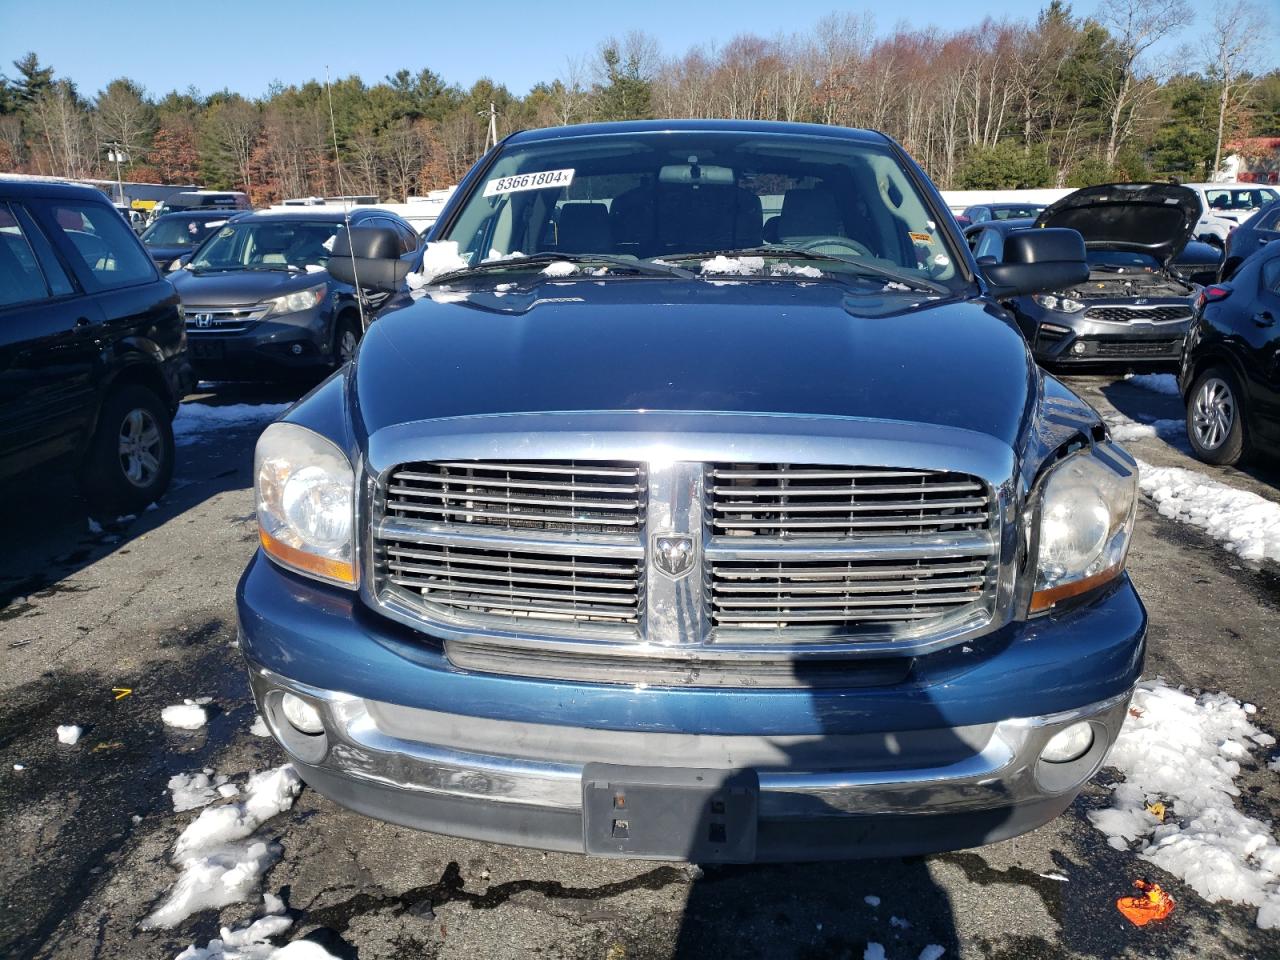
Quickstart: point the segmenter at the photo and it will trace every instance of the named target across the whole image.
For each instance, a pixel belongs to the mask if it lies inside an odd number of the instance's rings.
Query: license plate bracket
[[[746,863],[755,860],[758,817],[759,779],[753,770],[645,767],[588,762],[582,771],[584,850],[594,856],[682,860],[698,863]]]

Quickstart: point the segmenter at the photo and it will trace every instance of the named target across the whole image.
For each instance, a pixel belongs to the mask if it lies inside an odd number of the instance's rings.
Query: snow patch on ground
[[[918,960],[939,960],[946,952],[942,946],[935,944],[929,944],[920,953]]]
[[[334,960],[333,955],[311,941],[296,941],[281,947],[274,947],[269,940],[282,934],[292,926],[292,919],[284,915],[284,904],[282,899],[267,892],[264,896],[264,915],[244,926],[233,929],[223,926],[221,930],[221,937],[211,940],[207,946],[199,947],[193,944],[176,956],[175,960],[297,960]]]
[[[1139,461],[1140,475],[1139,481],[1142,492],[1154,501],[1160,515],[1200,527],[1229,550],[1248,560],[1272,559],[1280,562],[1280,505],[1251,492],[1234,488],[1194,471],[1176,467],[1158,467]]]
[[[875,895],[868,895],[864,897],[864,902],[870,906],[877,907],[880,905],[881,901],[880,897]]]
[[[181,812],[205,806],[217,799],[237,795],[238,788],[229,782],[229,777],[225,775],[216,775],[211,768],[206,768],[202,771],[190,774],[177,774],[169,779],[168,784],[175,812]]]
[[[265,872],[279,860],[283,850],[278,843],[254,836],[260,826],[273,816],[290,809],[301,787],[301,780],[290,764],[252,775],[244,787],[244,800],[205,809],[177,838],[172,859],[181,872],[164,901],[141,922],[144,929],[171,928],[199,910],[220,908],[229,904],[248,900],[258,889]]]
[[[59,743],[67,745],[75,745],[81,737],[83,730],[79,725],[58,725],[56,730]]]
[[[1140,682],[1121,732],[1107,762],[1126,778],[1113,789],[1112,806],[1089,814],[1091,821],[1117,850],[1128,850],[1136,840],[1138,855],[1178,877],[1208,901],[1226,900],[1258,907],[1257,925],[1265,929],[1280,927],[1280,843],[1270,826],[1238,811],[1233,800],[1240,794],[1234,783],[1242,759],[1249,759],[1261,733],[1248,718],[1257,710],[1222,693],[1189,694],[1158,680]],[[1147,808],[1158,800],[1166,806],[1163,822]]]
[[[436,277],[470,267],[469,262],[458,253],[458,243],[454,241],[435,241],[427,244],[424,253],[420,272],[411,272],[407,274],[406,281],[410,290],[418,290],[430,284]]]
[[[261,737],[270,737],[270,732],[262,715],[257,713],[249,732],[254,736]]]
[[[1112,419],[1108,417],[1107,422],[1112,439],[1118,442],[1124,442],[1160,438],[1173,440],[1185,438],[1185,424],[1183,420],[1175,419],[1160,419],[1149,422],[1138,422],[1124,418]]]
[[[1180,396],[1176,377],[1172,374],[1139,374],[1126,377],[1126,381],[1135,386],[1154,392],[1172,396]]]
[[[204,439],[203,435],[218,430],[250,426],[274,420],[290,407],[288,403],[272,404],[244,404],[212,405],[197,403],[182,403],[173,423],[173,431],[176,443],[180,446],[189,445]]]
[[[886,960],[886,955],[884,946],[879,943],[873,942],[868,942],[863,955],[863,960]]]
[[[164,724],[170,726],[181,729],[192,730],[202,727],[207,721],[207,713],[202,705],[188,698],[183,704],[168,706],[161,711],[161,718]]]

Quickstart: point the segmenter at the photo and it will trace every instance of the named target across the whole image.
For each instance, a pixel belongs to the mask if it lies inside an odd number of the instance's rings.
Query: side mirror
[[[993,297],[1001,300],[1032,293],[1055,291],[1086,281],[1089,275],[1084,239],[1077,230],[1066,228],[1034,228],[1009,232],[1005,240],[1003,262],[981,264],[980,269],[988,284]]]
[[[410,264],[402,260],[399,235],[392,228],[354,227],[340,232],[336,237],[333,250],[326,267],[331,277],[341,282],[366,290],[388,293],[396,293],[410,270]]]

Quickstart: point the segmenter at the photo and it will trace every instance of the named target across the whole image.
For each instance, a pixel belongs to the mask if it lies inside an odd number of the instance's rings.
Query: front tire
[[[108,395],[100,410],[97,427],[86,454],[80,473],[81,488],[92,512],[105,517],[138,512],[162,496],[171,481],[175,459],[175,447],[169,410],[158,394],[143,386],[130,384],[119,388]]]
[[[1188,394],[1186,408],[1186,429],[1193,452],[1198,459],[1215,465],[1235,465],[1248,458],[1249,448],[1248,430],[1241,401],[1241,392],[1237,378],[1230,370],[1222,367],[1213,367],[1202,372],[1195,380]]]
[[[334,364],[335,369],[344,365],[354,358],[362,333],[359,321],[350,315],[345,315],[339,319],[335,327],[333,352]]]

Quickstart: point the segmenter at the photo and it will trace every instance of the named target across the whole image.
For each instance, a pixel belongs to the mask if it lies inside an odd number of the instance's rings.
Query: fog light
[[[1041,752],[1041,759],[1051,763],[1065,763],[1073,761],[1086,754],[1093,744],[1094,736],[1091,724],[1086,721],[1080,721],[1067,726],[1052,737]]]
[[[1083,355],[1087,350],[1086,344],[1082,341],[1077,341],[1071,348],[1072,353],[1076,355]]]
[[[296,356],[302,354],[303,348],[301,344],[294,343],[291,348],[291,352]]]
[[[300,732],[310,735],[322,734],[324,730],[321,718],[317,710],[310,704],[291,693],[285,693],[282,698],[281,705],[282,711],[290,724]]]

